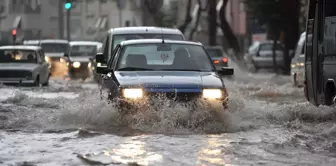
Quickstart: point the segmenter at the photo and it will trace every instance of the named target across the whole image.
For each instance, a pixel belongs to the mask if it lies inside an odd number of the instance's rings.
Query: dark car
[[[218,46],[208,46],[206,47],[205,47],[208,53],[211,58],[213,63],[215,66],[217,70],[222,70],[222,67],[228,67],[228,58],[224,51],[223,51],[222,47]]]
[[[69,43],[70,47],[68,52],[63,56],[65,56],[65,60],[63,60],[67,63],[68,69],[68,73],[70,78],[80,78],[84,80],[89,77],[90,77],[91,69],[92,65],[89,59],[96,56],[98,47],[102,44],[100,42],[88,41],[73,41]]]
[[[186,40],[185,36],[183,34],[180,30],[176,29],[169,28],[153,27],[148,27],[144,26],[142,27],[125,27],[113,28],[109,30],[104,39],[103,44],[102,52],[104,53],[105,61],[101,63],[95,63],[93,66],[95,67],[103,65],[105,65],[106,60],[110,59],[112,54],[115,47],[123,41],[127,40],[138,39],[161,39],[163,38],[171,40]],[[96,78],[101,78],[98,76],[96,76]],[[99,82],[99,79],[95,80]]]
[[[124,109],[132,108],[134,103],[155,103],[159,102],[157,96],[162,96],[166,99],[179,103],[196,103],[200,100],[206,101],[219,102],[226,108],[227,104],[228,95],[221,75],[233,75],[233,69],[223,67],[221,71],[216,71],[214,66],[204,47],[199,43],[184,41],[165,40],[157,39],[145,39],[141,40],[133,40],[125,41],[116,46],[114,58],[110,60],[106,66],[97,67],[97,72],[104,75],[102,81],[104,89],[108,89],[109,93],[109,100],[116,101],[119,108]],[[104,56],[98,54],[96,57],[97,62],[104,61]]]
[[[49,78],[50,74],[49,69],[49,64],[45,61],[44,57],[44,53],[41,47],[35,46],[24,46],[19,45],[15,46],[4,46],[0,47],[0,83],[17,84],[32,84],[37,86],[42,85],[47,86],[49,83]]]

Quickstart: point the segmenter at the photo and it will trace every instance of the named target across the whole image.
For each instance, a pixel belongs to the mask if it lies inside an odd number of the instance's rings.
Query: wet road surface
[[[202,165],[267,165],[278,166],[289,165],[334,166],[336,162],[336,110],[324,107],[316,108],[307,103],[303,95],[303,90],[292,86],[289,77],[269,74],[237,74],[234,79],[225,79],[230,96],[229,110],[221,114],[214,115],[208,111],[203,109],[196,110],[193,115],[193,127],[176,126],[176,122],[187,120],[187,110],[182,108],[171,108],[163,106],[162,111],[143,110],[131,115],[123,116],[119,114],[113,106],[100,98],[98,86],[91,82],[56,80],[51,81],[49,87],[36,88],[0,86],[0,165],[91,165],[183,165],[187,166]]]

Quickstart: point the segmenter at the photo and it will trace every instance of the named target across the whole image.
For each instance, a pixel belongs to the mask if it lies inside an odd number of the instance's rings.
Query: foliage
[[[279,31],[284,28],[282,26],[284,23],[284,18],[283,16],[280,1],[282,0],[245,0],[245,2],[247,9],[248,14],[253,18],[251,19],[257,20],[260,25],[265,25],[269,28],[274,31]]]

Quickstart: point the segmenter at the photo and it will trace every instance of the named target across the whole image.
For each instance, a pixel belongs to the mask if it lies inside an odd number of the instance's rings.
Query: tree
[[[202,7],[201,0],[197,0],[198,8],[195,22],[194,26],[193,26],[189,35],[189,40],[193,40],[194,33],[196,32],[199,25],[200,20],[202,12],[206,10],[207,8],[207,7],[204,9],[202,9]]]
[[[235,50],[236,53],[240,52],[240,48],[237,37],[234,34],[229,24],[226,19],[225,14],[226,16],[226,8],[228,1],[229,0],[223,0],[222,3],[219,13],[220,23],[219,25],[223,33],[223,40],[226,40],[230,47]]]
[[[211,46],[215,46],[217,43],[217,15],[216,6],[217,4],[216,0],[208,0],[208,23],[209,41],[209,45]]]
[[[191,4],[192,0],[188,0],[186,8],[185,19],[183,24],[178,27],[179,30],[183,33],[184,33],[187,27],[191,22],[192,21],[191,12]]]
[[[284,55],[285,69],[285,74],[290,74],[291,55],[289,55],[289,50],[295,48],[296,43],[299,36],[299,18],[300,4],[299,0],[245,0],[245,5],[246,3],[248,13],[255,19],[259,22],[260,25],[265,25],[269,28],[269,33],[272,39],[275,46],[277,41],[280,37],[281,32],[283,32],[283,36],[284,40],[283,42],[285,45]],[[276,56],[275,51],[276,47],[273,48],[273,59],[274,67],[276,62],[275,60]]]

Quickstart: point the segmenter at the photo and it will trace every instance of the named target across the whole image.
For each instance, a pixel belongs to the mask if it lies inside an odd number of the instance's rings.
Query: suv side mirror
[[[219,70],[218,73],[223,76],[234,75],[234,69],[230,67],[222,67],[222,70]]]
[[[97,66],[96,68],[96,72],[99,74],[108,74],[109,72],[113,72],[113,70],[112,69],[108,69],[108,67],[106,66]]]
[[[97,53],[96,58],[95,58],[97,63],[105,64],[105,57],[103,53]]]
[[[68,53],[64,53],[63,57],[64,56],[65,57],[69,57]]]

